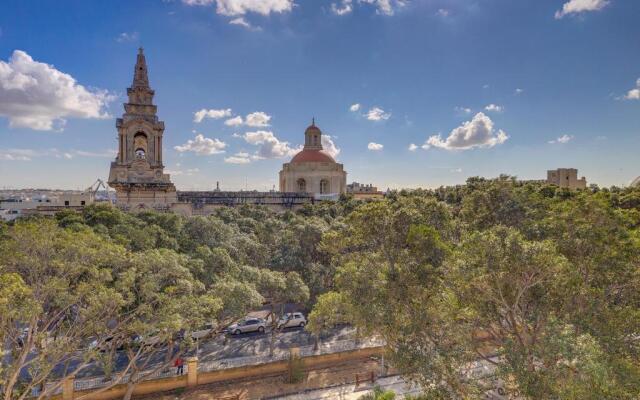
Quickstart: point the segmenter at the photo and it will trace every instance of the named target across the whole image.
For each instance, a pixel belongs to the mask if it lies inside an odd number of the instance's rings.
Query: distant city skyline
[[[144,47],[159,117],[164,123],[164,164],[178,190],[214,189],[219,181],[223,190],[278,190],[278,172],[304,142],[304,131],[314,117],[325,135],[323,148],[345,165],[348,182],[372,183],[381,189],[427,187],[461,184],[470,176],[495,177],[503,173],[526,179],[545,179],[547,169],[577,168],[588,184],[624,186],[640,175],[637,150],[640,146],[640,32],[640,2],[625,0],[487,0],[205,0],[81,2],[75,1],[52,2],[25,0],[0,4],[0,187],[29,188],[84,189],[98,178],[106,179],[118,146],[115,121],[123,112],[138,47]]]

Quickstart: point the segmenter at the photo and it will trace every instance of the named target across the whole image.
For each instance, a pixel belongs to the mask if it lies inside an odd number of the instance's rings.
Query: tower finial
[[[146,60],[143,51],[143,47],[140,47],[137,56],[136,64],[134,68],[134,76],[133,83],[132,87],[149,87],[149,83],[148,78]]]
[[[312,126],[315,126],[315,117],[312,117]]]

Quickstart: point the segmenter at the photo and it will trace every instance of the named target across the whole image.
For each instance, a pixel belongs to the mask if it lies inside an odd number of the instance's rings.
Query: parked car
[[[287,313],[280,318],[277,325],[278,329],[288,328],[293,327],[303,327],[307,324],[307,320],[303,314],[299,312],[292,313]]]
[[[197,329],[192,332],[191,333],[191,337],[195,340],[200,340],[209,336],[215,333],[216,328],[216,324],[210,323],[204,326]]]
[[[266,323],[263,319],[259,318],[247,318],[229,326],[227,331],[235,335],[242,334],[240,333],[256,332],[256,331],[261,333],[265,331]]]

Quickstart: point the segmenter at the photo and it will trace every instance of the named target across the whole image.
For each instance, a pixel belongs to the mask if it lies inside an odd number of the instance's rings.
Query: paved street
[[[256,332],[238,335],[220,335],[201,342],[197,348],[197,354],[200,361],[204,362],[252,356],[265,356],[269,354],[270,332],[260,333]],[[287,351],[292,347],[300,347],[313,345],[314,340],[311,334],[302,328],[289,328],[279,333],[276,338],[275,349],[276,354]],[[333,330],[322,338],[322,343],[326,343],[353,338],[355,331],[352,327],[340,327]],[[87,378],[103,375],[100,366],[94,364],[80,373],[77,378]],[[124,370],[128,362],[125,352],[117,352],[116,371]],[[159,351],[154,357],[150,365],[161,363],[166,355],[165,351]]]

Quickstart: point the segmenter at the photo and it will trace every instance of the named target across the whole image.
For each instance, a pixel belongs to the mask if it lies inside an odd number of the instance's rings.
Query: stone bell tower
[[[140,48],[137,57],[132,86],[127,89],[128,102],[124,104],[125,114],[115,122],[118,133],[118,156],[111,164],[108,184],[116,190],[116,204],[122,208],[131,210],[152,208],[157,209],[165,209],[177,201],[176,190],[168,174],[164,174],[164,167],[162,159],[162,146],[164,127],[164,122],[157,119],[157,108],[153,103],[154,92],[149,85],[147,67],[143,49]]]

